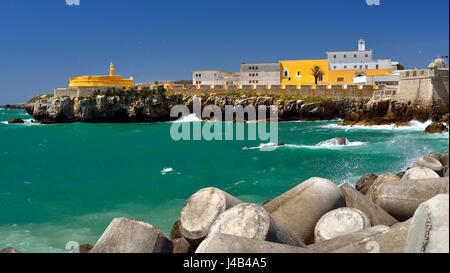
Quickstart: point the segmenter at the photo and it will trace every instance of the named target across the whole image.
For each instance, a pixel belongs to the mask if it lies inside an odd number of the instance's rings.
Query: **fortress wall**
[[[434,111],[441,113],[445,113],[449,111],[449,69],[421,69],[419,70],[409,70],[400,73],[400,77],[398,89],[394,97],[396,99],[427,107],[431,107]]]
[[[243,93],[263,95],[267,95],[271,94],[276,95],[284,95],[308,97],[341,98],[350,98],[354,99],[365,98],[372,98],[374,90],[374,86],[370,85],[361,86],[361,88],[357,85],[347,85],[347,88],[341,85],[334,85],[330,86],[324,85],[318,85],[314,87],[310,85],[301,85],[303,86],[289,85],[284,86],[278,85],[273,85],[269,86],[265,85],[244,85],[240,86],[234,85],[214,85],[216,86],[202,85],[199,86],[190,84],[184,85],[175,85],[165,85],[169,92],[196,95],[201,95],[215,93]],[[96,87],[77,87],[59,88],[54,90],[55,97],[71,97],[71,98],[83,96],[84,97],[91,96],[95,90],[103,90],[109,88],[108,86],[100,86]],[[447,97],[448,95],[448,80],[447,82]]]
[[[252,94],[255,93],[259,95],[267,95],[271,94],[276,95],[287,95],[309,97],[342,98],[347,98],[358,99],[365,98],[367,99],[372,97],[375,90],[373,85],[366,85],[362,86],[354,85],[347,85],[347,88],[341,85],[334,85],[330,86],[324,85],[317,85],[315,88],[310,85],[304,85],[300,86],[290,85],[283,86],[279,85],[273,85],[269,86],[265,85],[244,85],[240,86],[234,85],[226,85],[228,86],[216,85],[213,88],[207,85],[202,85],[198,88],[194,85],[187,85],[183,88],[173,88],[168,90],[176,93],[196,95],[201,95],[213,93],[248,93]]]

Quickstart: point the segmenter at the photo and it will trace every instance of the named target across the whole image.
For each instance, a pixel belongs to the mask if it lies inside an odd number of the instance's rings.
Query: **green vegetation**
[[[53,94],[49,94],[45,95],[39,94],[41,95],[38,95],[33,98],[27,102],[27,104],[34,103],[38,100],[43,99],[48,99],[53,97],[54,96]]]

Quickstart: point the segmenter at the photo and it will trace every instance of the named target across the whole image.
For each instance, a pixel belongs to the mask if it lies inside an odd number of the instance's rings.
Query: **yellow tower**
[[[110,76],[114,76],[114,66],[112,62],[110,64]]]
[[[133,80],[133,76],[128,79],[123,79],[122,76],[115,76],[114,71],[114,66],[112,62],[110,64],[110,72],[108,76],[86,76],[76,77],[70,78],[69,83],[69,87],[92,86],[117,86],[124,87],[128,89],[129,87],[134,85]]]

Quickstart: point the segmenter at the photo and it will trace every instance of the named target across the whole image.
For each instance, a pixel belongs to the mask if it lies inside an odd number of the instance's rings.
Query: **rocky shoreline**
[[[186,202],[181,210],[179,220],[174,223],[170,236],[148,223],[129,218],[115,218],[94,245],[84,244],[73,251],[75,253],[367,253],[371,252],[388,253],[449,253],[449,153],[441,154],[434,152],[417,159],[413,166],[398,174],[365,174],[356,185],[356,189],[347,183],[338,185],[327,179],[314,177],[307,180],[277,197],[266,202],[262,206],[247,203],[217,188],[204,188],[193,194]],[[20,253],[16,248],[5,248],[0,253]]]
[[[441,113],[426,107],[389,99],[372,100],[368,102],[347,100],[317,99],[313,101],[309,98],[303,98],[267,96],[226,95],[214,94],[199,96],[161,93],[142,94],[136,93],[119,93],[111,96],[101,95],[85,98],[51,98],[39,99],[35,102],[23,106],[26,112],[34,117],[37,122],[45,124],[56,123],[85,122],[145,122],[168,121],[175,120],[169,114],[173,106],[181,104],[186,106],[193,112],[193,99],[201,99],[202,107],[209,105],[215,105],[220,107],[224,116],[226,105],[240,106],[244,107],[251,105],[256,107],[260,105],[278,107],[278,121],[307,120],[322,120],[343,119],[342,125],[363,125],[367,126],[376,125],[395,124],[399,126],[407,125],[412,120],[424,122],[432,119],[433,123],[425,132],[436,133],[448,132],[448,113]],[[212,117],[201,117],[206,121]]]

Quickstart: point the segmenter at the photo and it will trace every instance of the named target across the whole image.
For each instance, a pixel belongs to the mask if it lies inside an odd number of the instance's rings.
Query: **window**
[[[258,76],[258,73],[254,74],[257,76]]]
[[[299,71],[297,71],[297,73],[296,77],[300,77],[298,78],[302,77],[301,72]]]
[[[291,78],[289,76],[288,80],[291,81]]]
[[[358,55],[354,54],[354,58],[357,58],[357,56]]]
[[[362,65],[360,65],[360,69],[362,69]]]
[[[368,58],[368,54],[365,54],[365,57]]]
[[[336,58],[336,55],[334,55],[333,58]]]
[[[198,77],[201,77],[201,74],[198,74]]]
[[[256,83],[258,83],[258,80],[256,80]]]
[[[251,83],[251,80],[248,82]]]
[[[379,69],[379,65],[376,65],[376,69]]]
[[[368,65],[365,65],[365,69],[368,69]]]
[[[347,67],[348,66],[344,65],[344,69],[347,69]]]
[[[348,55],[344,55],[344,58],[348,57],[346,56]]]
[[[318,79],[319,82],[322,82],[323,80],[323,76],[321,75]]]
[[[289,70],[286,68],[285,67],[283,74],[284,77],[288,77],[289,75]]]
[[[338,67],[334,66],[334,70],[335,69]]]
[[[251,75],[253,74],[249,73],[249,77],[251,77]]]
[[[340,77],[338,78],[337,79],[338,82],[343,82],[344,80],[344,78]]]
[[[357,65],[354,65],[354,69],[358,68],[357,67]]]
[[[256,71],[258,68],[259,67],[255,67]]]

